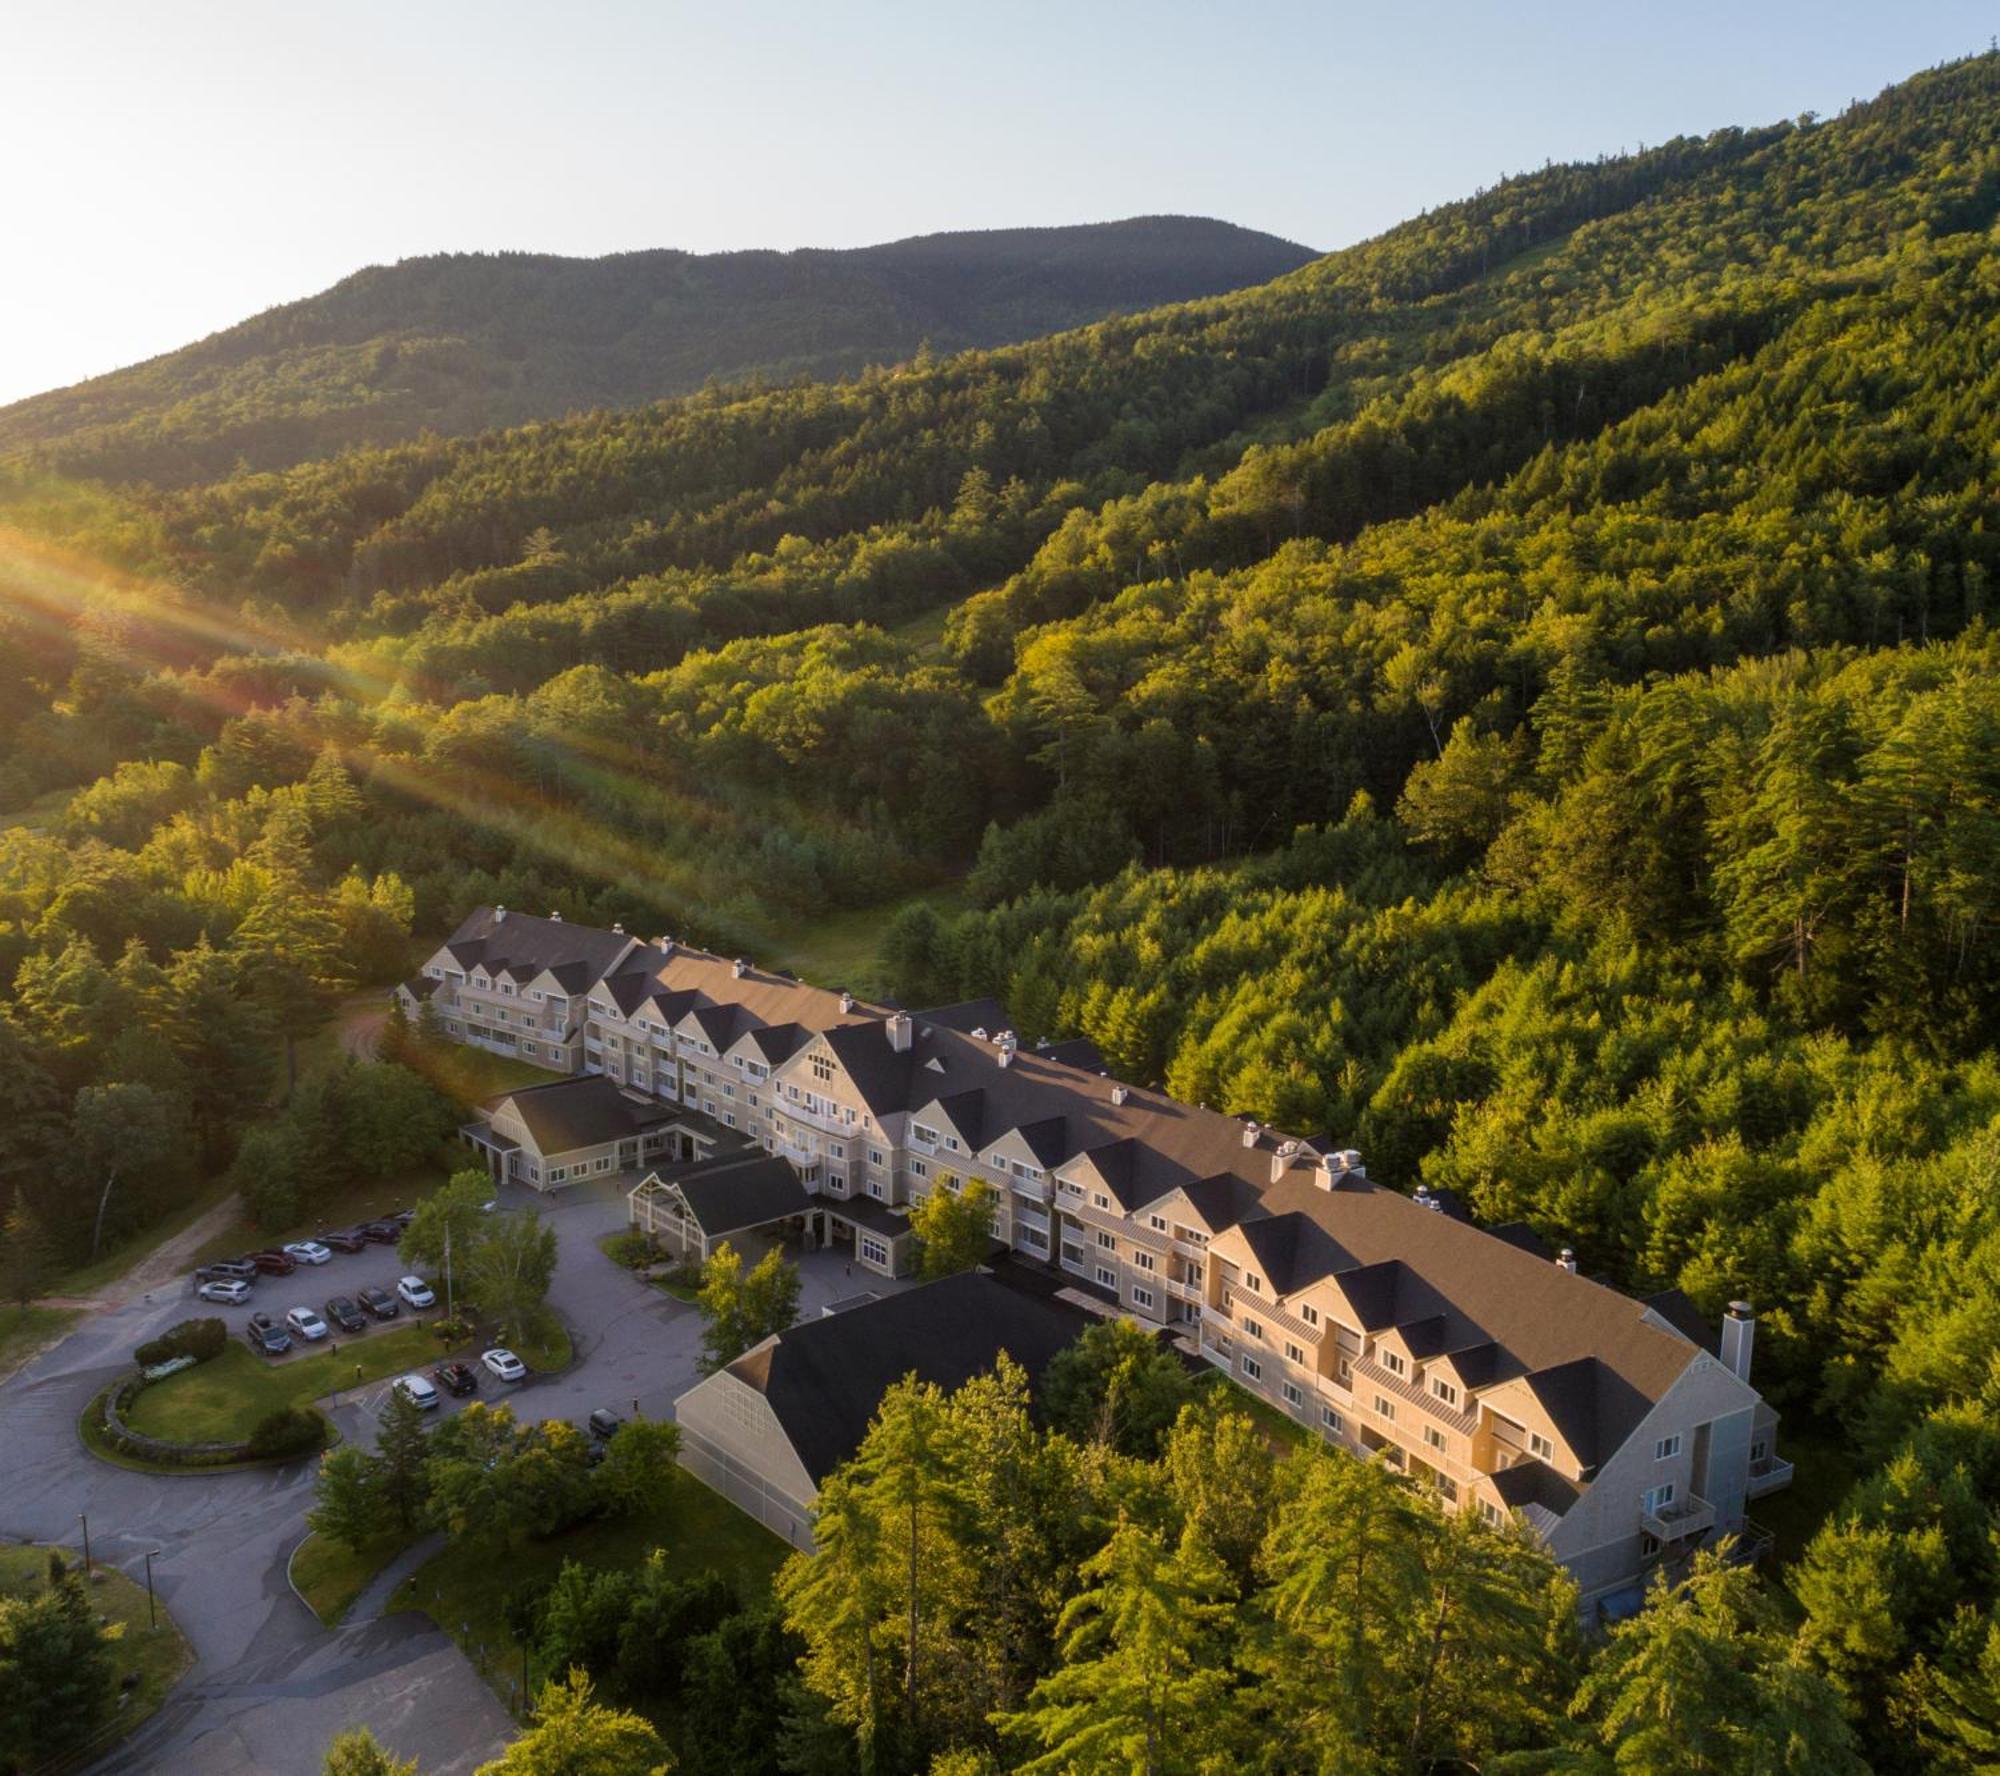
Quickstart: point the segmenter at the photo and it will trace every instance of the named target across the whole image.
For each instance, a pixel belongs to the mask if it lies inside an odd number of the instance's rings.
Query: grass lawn
[[[965,908],[964,896],[956,886],[949,886],[919,893],[872,907],[837,911],[816,920],[798,921],[775,934],[758,959],[761,964],[791,969],[805,979],[825,987],[845,987],[864,994],[882,991],[877,954],[883,933],[894,916],[907,905],[928,904],[947,920]]]
[[[552,1082],[570,1075],[542,1068],[517,1058],[451,1043],[444,1046],[441,1052],[425,1057],[423,1070],[440,1090],[469,1106],[504,1092]]]
[[[447,1353],[427,1324],[406,1324],[360,1337],[336,1337],[337,1349],[266,1359],[238,1339],[213,1361],[179,1373],[140,1393],[129,1419],[132,1428],[150,1436],[179,1441],[228,1441],[245,1439],[265,1415],[286,1406],[302,1406],[337,1390],[435,1365]]]
[[[573,1347],[567,1328],[556,1313],[545,1309],[534,1326],[516,1337],[510,1347],[533,1372],[548,1373],[565,1368],[572,1359]]]
[[[422,1609],[462,1647],[503,1700],[521,1677],[521,1651],[507,1631],[503,1609],[510,1594],[527,1584],[553,1581],[566,1559],[597,1567],[636,1566],[655,1546],[664,1549],[669,1570],[687,1576],[713,1567],[732,1580],[746,1601],[759,1597],[790,1550],[788,1546],[678,1467],[667,1509],[649,1518],[592,1523],[499,1556],[490,1549],[461,1544],[443,1549],[399,1588],[389,1607]]]
[[[150,1627],[146,1587],[99,1563],[89,1586],[97,1611],[123,1630],[112,1644],[113,1666],[121,1681],[131,1673],[138,1679],[131,1691],[120,1691],[111,1719],[80,1755],[46,1768],[53,1772],[80,1768],[153,1714],[192,1662],[191,1649],[163,1606],[158,1611],[158,1627]],[[49,1548],[10,1544],[0,1546],[0,1591],[17,1596],[31,1595],[45,1587]],[[81,1553],[65,1548],[63,1554],[72,1565],[81,1565]]]
[[[414,1530],[408,1534],[394,1534],[358,1553],[316,1533],[309,1535],[293,1554],[290,1569],[291,1580],[325,1627],[335,1627],[375,1575],[423,1532]]]
[[[41,1347],[58,1336],[78,1317],[78,1310],[15,1306],[0,1308],[0,1378],[7,1376]]]

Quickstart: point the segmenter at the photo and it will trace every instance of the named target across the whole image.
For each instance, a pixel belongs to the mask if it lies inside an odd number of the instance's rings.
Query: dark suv
[[[364,1237],[356,1230],[346,1230],[324,1231],[315,1236],[320,1242],[335,1251],[349,1254],[362,1251],[367,1243]]]
[[[254,1313],[245,1328],[245,1337],[254,1349],[265,1355],[279,1355],[291,1349],[291,1339],[285,1328],[263,1313]]]
[[[478,1382],[476,1373],[469,1364],[462,1361],[451,1361],[439,1366],[433,1372],[436,1382],[453,1396],[466,1396],[477,1392]]]
[[[197,1283],[228,1280],[233,1281],[254,1282],[260,1274],[256,1264],[241,1259],[220,1261],[200,1266],[194,1274]]]
[[[324,1309],[327,1319],[349,1334],[365,1331],[367,1319],[353,1300],[344,1295],[327,1300]]]
[[[246,1255],[242,1261],[253,1266],[257,1271],[272,1275],[291,1275],[297,1268],[297,1261],[283,1251],[272,1249],[254,1252]]]
[[[398,1317],[400,1308],[395,1296],[379,1288],[369,1287],[357,1291],[357,1298],[361,1306],[377,1319],[386,1320]]]
[[[362,1225],[355,1230],[367,1241],[383,1244],[396,1244],[403,1229],[399,1223],[388,1220],[377,1220]]]

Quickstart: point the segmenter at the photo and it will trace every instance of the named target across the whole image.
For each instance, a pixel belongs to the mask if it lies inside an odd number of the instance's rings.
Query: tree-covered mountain
[[[699,255],[665,249],[583,259],[524,253],[435,255],[364,270],[325,290],[151,361],[0,409],[0,457],[28,449],[64,472],[177,483],[248,467],[276,468],[358,444],[477,431],[600,408],[630,407],[720,382],[842,376],[915,356],[1026,340],[1116,314],[1258,285],[1311,259],[1309,250],[1266,234],[1203,218],[1158,216],[1094,225],[937,234],[854,250],[747,251]]]
[[[1453,1186],[1484,1218],[1525,1220],[1624,1286],[1760,1305],[1759,1367],[1803,1476],[1781,1539],[1782,1618],[1730,1604],[1662,1663],[1834,1689],[1872,1768],[1978,1769],[2000,1719],[2000,646],[1991,630],[2000,548],[2000,55],[1929,71],[1833,118],[1732,131],[1518,178],[1253,289],[836,382],[705,390],[640,410],[354,450],[286,469],[119,489],[29,465],[6,479],[0,610],[0,930],[13,1161],[40,1215],[64,1227],[111,1159],[162,1153],[135,1216],[191,1188],[174,1113],[227,1153],[255,1095],[196,1044],[195,1004],[305,1028],[327,983],[387,964],[399,920],[436,930],[479,901],[542,908],[772,956],[807,928],[883,919],[882,983],[911,999],[1000,993],[1024,1035],[1087,1033],[1125,1075],[1282,1126],[1350,1132],[1376,1175]],[[1536,1723],[1468,1727],[1461,1760],[1535,1768],[1681,1768],[1592,1685],[1531,1697]],[[1814,1768],[1779,1709],[1760,1726],[1725,1719],[1708,1768]],[[1640,1711],[1681,1722],[1701,1698],[1659,1692]],[[1411,1769],[1388,1744],[1354,1753],[1353,1769]]]

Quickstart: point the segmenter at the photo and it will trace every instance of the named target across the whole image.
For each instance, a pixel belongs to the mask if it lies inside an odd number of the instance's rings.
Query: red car
[[[275,1275],[290,1275],[297,1269],[297,1262],[288,1254],[275,1249],[255,1252],[246,1255],[243,1261],[255,1266],[260,1273]]]

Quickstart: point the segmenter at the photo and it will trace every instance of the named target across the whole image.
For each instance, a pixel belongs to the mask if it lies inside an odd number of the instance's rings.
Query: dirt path
[[[342,1050],[360,1060],[375,1060],[388,1013],[379,994],[371,994],[343,1005],[338,1016],[338,1039]]]
[[[92,1296],[50,1298],[36,1305],[100,1311],[118,1307],[133,1299],[168,1287],[185,1287],[185,1276],[192,1255],[233,1223],[242,1212],[239,1198],[232,1194],[208,1209],[191,1224],[149,1251],[121,1276],[104,1283]]]

